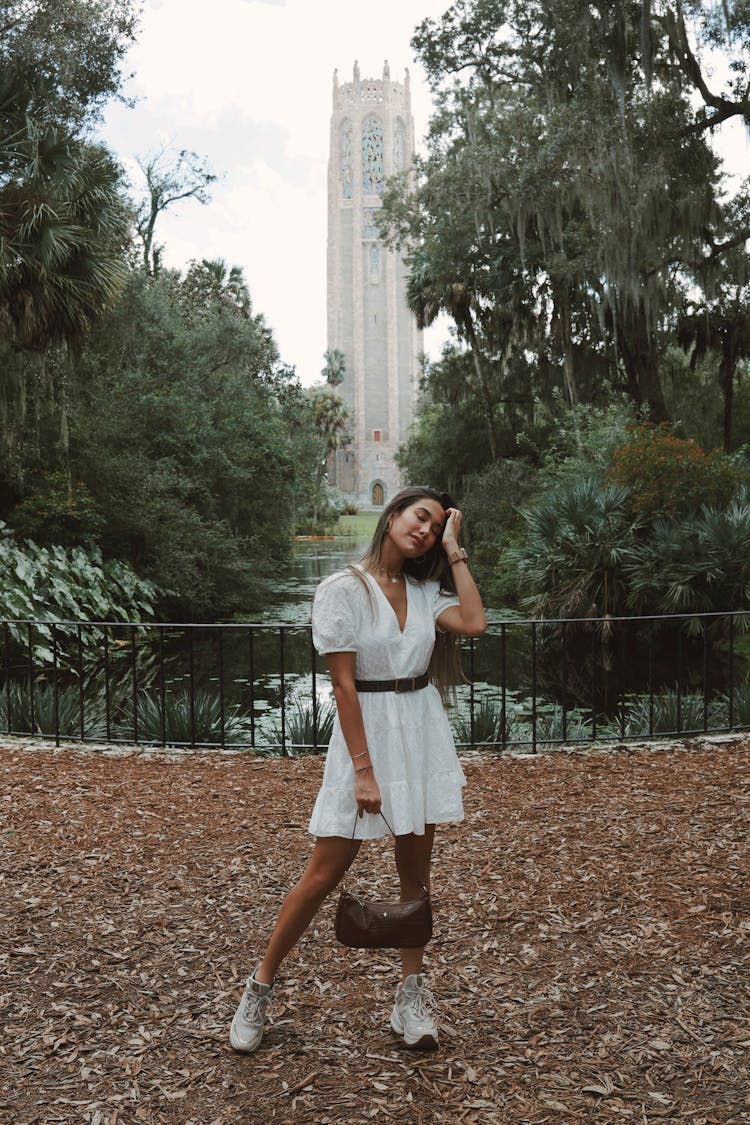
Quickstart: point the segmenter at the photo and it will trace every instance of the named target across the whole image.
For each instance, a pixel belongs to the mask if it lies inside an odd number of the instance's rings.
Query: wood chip
[[[387,1024],[399,971],[396,953],[345,950],[333,940],[333,895],[280,972],[269,1028],[257,1055],[239,1057],[227,1045],[228,1024],[283,896],[300,874],[312,847],[304,826],[322,775],[323,758],[256,760],[239,754],[95,753],[8,741],[0,752],[0,846],[2,1021],[0,1119],[30,1125],[243,1125],[247,1122],[341,1125],[365,1121],[456,1125],[685,1122],[689,1125],[733,1125],[750,1119],[750,914],[748,907],[750,744],[736,739],[722,744],[509,758],[467,756],[466,821],[437,832],[434,859],[435,937],[427,953],[426,972],[438,1004],[441,1050],[424,1056],[406,1051]],[[368,844],[357,862],[357,875],[371,894],[396,894],[392,842]]]

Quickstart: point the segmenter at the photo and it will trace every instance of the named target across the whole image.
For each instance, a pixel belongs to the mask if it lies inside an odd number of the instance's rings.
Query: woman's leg
[[[307,928],[325,898],[338,884],[359,850],[360,842],[338,837],[319,837],[316,841],[310,860],[301,878],[288,894],[281,907],[268,945],[262,961],[255,973],[255,980],[259,983],[271,984],[278,968],[284,958],[297,942]]]
[[[396,864],[400,882],[400,897],[402,902],[415,900],[421,897],[423,893],[420,882],[430,890],[430,870],[435,828],[435,824],[427,824],[424,835],[409,834],[396,837],[395,850]],[[402,983],[409,975],[421,972],[425,947],[400,950],[402,965]]]

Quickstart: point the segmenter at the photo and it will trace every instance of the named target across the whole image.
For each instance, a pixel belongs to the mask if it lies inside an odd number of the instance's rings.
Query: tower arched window
[[[383,189],[383,133],[380,121],[375,116],[370,116],[363,121],[362,132],[362,185],[364,194],[380,194]]]
[[[342,196],[346,199],[352,198],[353,180],[353,159],[352,126],[351,121],[344,121],[341,126],[340,137],[340,156],[341,174]]]
[[[393,149],[392,153],[393,167],[393,172],[398,172],[403,170],[405,166],[406,137],[404,124],[401,118],[397,118],[394,125],[393,134]]]

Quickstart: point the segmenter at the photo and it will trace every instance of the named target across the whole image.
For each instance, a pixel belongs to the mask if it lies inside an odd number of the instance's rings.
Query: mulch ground
[[[236,1056],[227,1045],[228,1023],[282,896],[300,871],[311,846],[305,825],[322,770],[321,759],[261,760],[240,756],[109,755],[8,745],[0,751],[2,942],[0,966],[0,1121],[18,1125],[45,1123],[224,1125],[235,1122],[571,1123],[576,1122],[750,1122],[750,889],[747,884],[750,807],[750,743],[725,744],[467,760],[466,822],[438,832],[434,886],[437,931],[428,956],[429,981],[439,1003],[440,1051],[420,1057],[401,1048],[387,1026],[397,973],[396,954],[344,951],[332,938],[332,898],[281,972],[270,1030],[256,1056]],[[357,885],[395,895],[389,844],[363,850],[357,866]]]

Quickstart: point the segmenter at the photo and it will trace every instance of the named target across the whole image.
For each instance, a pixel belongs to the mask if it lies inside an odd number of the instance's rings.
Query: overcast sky
[[[243,268],[256,312],[262,312],[272,329],[284,362],[294,365],[303,384],[318,379],[326,345],[326,185],[333,70],[338,67],[340,81],[350,81],[355,58],[364,77],[381,77],[386,58],[394,81],[409,67],[417,138],[425,132],[431,101],[421,70],[414,61],[409,43],[416,25],[427,16],[441,16],[450,0],[382,0],[374,4],[345,0],[146,0],[139,40],[126,61],[133,76],[125,89],[138,102],[133,109],[114,104],[105,115],[105,135],[134,178],[139,174],[133,157],[154,152],[163,142],[207,156],[213,171],[221,176],[206,207],[189,200],[160,218],[156,239],[165,245],[165,264],[181,268],[192,258],[222,258]],[[428,338],[427,349],[438,352],[444,329]]]

